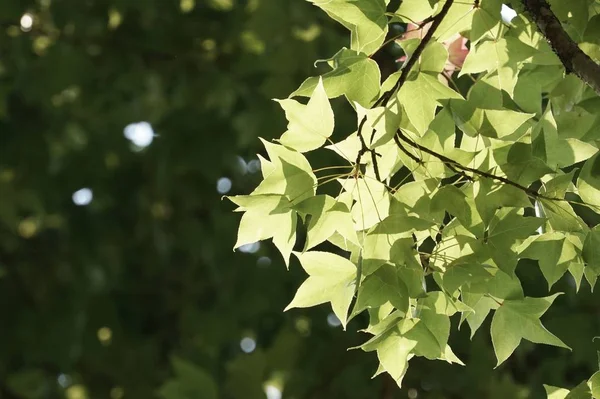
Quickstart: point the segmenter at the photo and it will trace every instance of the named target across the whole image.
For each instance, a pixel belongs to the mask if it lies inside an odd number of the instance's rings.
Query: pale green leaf
[[[272,238],[274,243],[281,253],[287,265],[289,261],[289,257],[296,241],[296,234],[297,216],[296,212],[290,209],[285,212],[270,214],[258,212],[250,211],[245,212],[241,219],[238,231],[238,237],[234,249],[241,247],[241,246]]]
[[[384,41],[388,28],[388,20],[385,14],[387,5],[390,0],[363,0],[359,1],[349,0],[308,0],[328,13],[330,17],[342,24],[351,31],[351,49],[370,55],[380,47]]]
[[[589,387],[594,398],[600,398],[600,372],[595,372],[590,378],[587,383]]]
[[[472,26],[470,34],[470,42],[475,43],[484,37],[487,37],[491,39],[497,39],[499,35],[499,31],[501,23],[501,17],[500,13],[502,4],[502,0],[484,0],[477,9],[474,10],[473,15]]]
[[[535,115],[511,111],[512,110],[484,110],[484,114],[496,133],[499,139],[512,134],[524,123],[533,117]]]
[[[282,135],[280,141],[283,145],[301,152],[307,152],[321,147],[332,134],[334,127],[334,115],[331,107],[321,78],[307,104],[304,105],[292,99],[277,100],[284,110],[288,121],[288,131]]]
[[[353,224],[352,217],[346,204],[326,195],[317,195],[306,200],[293,207],[300,213],[311,215],[307,228],[307,237],[305,250],[308,250],[330,238],[336,231],[345,239],[359,246],[358,238],[354,229]]]
[[[577,183],[578,193],[584,202],[594,207],[593,209],[596,213],[600,213],[600,154],[597,154],[586,161],[578,177]]]
[[[549,285],[549,289],[556,283],[571,266],[573,263],[578,264],[582,264],[583,260],[578,250],[566,237],[563,233],[554,232],[540,235],[530,242],[526,248],[518,255],[522,258],[528,258],[538,260],[540,268]]]
[[[261,139],[268,153],[272,167],[259,185],[252,193],[252,195],[265,194],[279,194],[284,195],[291,201],[298,202],[314,195],[316,191],[317,180],[309,163],[304,156],[300,153],[280,145],[274,144]]]
[[[523,61],[535,54],[535,49],[512,37],[507,37],[497,40],[491,40],[478,43],[468,54],[461,70],[460,75],[487,72],[491,74],[496,82],[494,86],[507,92],[512,97],[517,80],[518,72]]]
[[[359,231],[367,229],[382,221],[389,215],[390,203],[391,198],[384,184],[372,178],[351,178],[340,181],[345,191],[351,193],[352,197],[355,202],[351,211],[355,225],[355,230]]]
[[[569,390],[562,388],[543,384],[547,395],[547,399],[565,399],[568,394],[569,394]]]
[[[322,75],[322,79],[325,90],[329,98],[334,98],[344,94],[349,99],[351,103],[357,102],[364,107],[369,107],[379,93],[379,89],[381,77],[379,68],[376,62],[363,53],[358,54],[354,51],[344,48],[331,58],[328,62],[332,70]],[[311,77],[304,81],[300,87],[289,96],[310,96],[313,92],[319,81],[319,77]]]
[[[398,111],[388,107],[378,107],[367,109],[363,108],[360,104],[356,103],[355,106],[356,107],[359,126],[365,118],[361,133],[363,138],[368,147],[372,149],[387,143],[391,140],[396,133],[400,122],[401,115]]]
[[[437,106],[442,104],[441,100],[456,99],[462,99],[460,94],[445,86],[438,80],[434,77],[424,73],[421,73],[408,79],[401,88],[398,94],[398,100],[405,110],[409,120],[416,129],[419,135],[423,135],[434,118]]]
[[[395,17],[404,22],[416,24],[432,15],[434,10],[428,1],[418,0],[402,0],[398,9],[395,13]]]
[[[597,226],[590,230],[585,239],[583,248],[582,253],[583,260],[585,261],[587,267],[591,268],[595,273],[596,275],[600,275],[600,226]]]
[[[408,368],[408,361],[412,351],[418,343],[413,340],[404,337],[399,334],[391,334],[380,343],[377,349],[377,355],[382,367],[394,380],[400,388],[404,376]]]
[[[535,343],[536,343],[568,348],[561,340],[549,332],[541,323],[539,319],[547,310],[559,294],[555,294],[551,296],[542,298],[535,298],[527,297],[523,299],[515,300],[505,300],[502,304],[496,311],[492,320],[491,329],[492,341],[495,353],[498,361],[497,366],[504,362],[513,352],[519,344],[522,338]]]
[[[358,291],[358,295],[353,314],[357,314],[365,309],[378,307],[389,301],[393,306],[404,314],[408,311],[409,299],[408,290],[403,280],[399,277],[396,266],[390,265],[384,265],[372,274],[368,275],[362,283]]]
[[[324,303],[330,302],[334,312],[345,328],[347,322],[348,310],[355,290],[356,272],[356,266],[347,259],[331,253],[315,251],[300,253],[295,253],[304,269],[310,275],[299,288],[290,304],[285,309],[310,307]]]

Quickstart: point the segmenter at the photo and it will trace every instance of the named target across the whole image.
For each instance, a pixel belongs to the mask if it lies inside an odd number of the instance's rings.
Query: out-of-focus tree
[[[551,348],[522,345],[510,360],[495,371],[492,347],[484,333],[470,340],[463,328],[453,349],[469,365],[461,370],[442,363],[413,361],[401,391],[389,377],[368,378],[378,366],[376,357],[345,349],[362,344],[367,336],[355,332],[368,321],[357,317],[343,332],[335,315],[325,307],[282,313],[305,275],[295,262],[287,272],[278,252],[268,243],[247,245],[232,253],[239,218],[220,196],[250,193],[262,179],[257,153],[265,154],[257,136],[272,140],[286,130],[286,119],[272,98],[284,98],[308,76],[327,73],[327,62],[312,63],[318,59],[330,59],[347,41],[346,30],[309,3],[301,0],[0,0],[0,369],[0,399],[187,398],[366,398],[425,397],[434,398],[525,397],[540,394],[542,382],[568,387],[591,375],[596,357],[589,338],[597,334],[598,298],[583,288],[576,297],[566,278],[556,284],[568,293],[557,300],[545,325],[574,349],[572,356]],[[385,78],[396,71],[404,51],[391,39],[406,30],[406,21],[394,21],[388,34],[389,44],[374,56]],[[576,102],[560,123],[576,120],[575,130],[591,130],[597,119]],[[355,112],[341,100],[332,100],[339,132],[355,130]],[[522,272],[525,289],[543,296],[539,271],[531,266]],[[577,79],[569,77],[560,85],[565,105],[582,94]],[[315,168],[329,164],[337,155],[332,152],[310,158]],[[583,31],[582,41],[593,47],[595,34]],[[576,13],[575,33],[585,19]],[[463,79],[456,82],[463,90],[470,85]],[[598,18],[587,13],[590,24]]]

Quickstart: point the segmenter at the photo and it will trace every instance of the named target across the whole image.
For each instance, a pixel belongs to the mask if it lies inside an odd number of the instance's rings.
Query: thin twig
[[[433,156],[441,161],[448,166],[449,165],[460,170],[470,172],[474,174],[494,180],[499,181],[517,188],[532,196],[532,197],[554,201],[565,201],[563,198],[549,197],[502,176],[495,175],[481,170],[465,166],[445,156],[434,151],[415,142],[409,138],[399,129],[396,132],[398,137],[411,146]]]
[[[453,4],[455,0],[447,0],[440,12],[434,18],[431,26],[415,50],[406,63],[398,80],[394,86],[389,90],[385,92],[375,104],[374,106],[384,105],[385,107],[389,101],[400,89],[407,79],[412,68],[431,39],[444,18]]]

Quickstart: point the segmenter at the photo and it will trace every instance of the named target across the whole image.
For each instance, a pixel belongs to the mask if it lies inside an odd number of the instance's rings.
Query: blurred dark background
[[[470,398],[513,398],[544,397],[542,383],[570,387],[589,377],[598,365],[592,337],[599,334],[599,298],[584,285],[577,297],[568,277],[553,289],[566,292],[544,318],[545,325],[573,348],[574,352],[523,343],[513,357],[497,370],[488,333],[485,327],[470,341],[467,326],[452,334],[453,347],[467,368],[413,358],[402,391],[386,375],[371,379],[377,368],[375,354],[345,349],[362,343],[368,336],[355,332],[366,325],[361,318],[352,322],[344,333],[328,307],[282,312],[305,276],[294,261],[288,273],[278,252],[268,243],[253,244],[233,253],[239,216],[221,195],[249,193],[261,178],[256,154],[262,151],[258,136],[271,140],[285,130],[284,115],[272,98],[284,98],[307,77],[324,71],[313,61],[328,58],[349,41],[347,31],[305,0],[0,0],[0,399],[163,398],[167,399]],[[519,266],[528,296],[547,296],[546,284],[534,263]],[[337,99],[336,127],[343,135],[351,131],[356,116]],[[388,74],[396,55],[386,49],[377,57]]]

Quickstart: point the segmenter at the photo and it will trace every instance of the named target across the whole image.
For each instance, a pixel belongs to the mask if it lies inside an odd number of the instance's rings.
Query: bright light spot
[[[73,193],[72,198],[73,201],[76,205],[81,206],[85,206],[90,204],[93,198],[93,193],[91,189],[87,188],[83,188]]]
[[[21,18],[20,20],[21,30],[25,32],[27,32],[31,30],[33,25],[33,17],[30,13],[25,13]]]
[[[97,336],[100,342],[104,345],[109,345],[112,338],[112,331],[110,328],[106,327],[101,327],[97,332]]]
[[[36,219],[30,218],[26,218],[19,223],[18,228],[19,235],[20,235],[24,238],[30,238],[34,236],[37,232],[38,230],[38,222]]]
[[[539,202],[537,200],[534,202],[534,206],[535,216],[539,218],[543,217],[542,216],[542,213]],[[541,235],[542,233],[543,235],[543,229],[541,225],[537,230],[537,233]]]
[[[251,160],[248,164],[248,171],[251,173],[255,173],[259,171],[260,169],[260,162],[257,160]]]
[[[408,391],[408,397],[411,399],[416,399],[418,396],[418,391],[416,389],[412,388],[411,387]]]
[[[223,177],[217,180],[217,191],[221,194],[225,194],[229,192],[231,190],[232,186],[232,182],[229,178]]]
[[[141,148],[146,147],[151,144],[155,135],[152,126],[147,122],[140,122],[138,123],[133,123],[126,126],[124,130],[124,136],[129,140],[135,145]]]
[[[506,23],[510,23],[514,17],[515,18],[518,14],[511,8],[504,4],[502,4],[501,13],[502,20]]]
[[[268,385],[265,387],[265,391],[267,398],[268,399],[281,399],[282,395],[282,394],[281,390],[276,387],[272,385]]]
[[[249,337],[244,337],[240,342],[240,346],[242,350],[246,353],[250,353],[254,351],[256,348],[256,341],[253,339]]]
[[[78,384],[70,387],[66,390],[66,395],[67,399],[88,399],[88,396],[85,387],[82,385]]]
[[[238,156],[237,155],[237,160],[239,171],[240,169],[241,174],[246,174],[248,171],[248,165],[244,159],[242,157]]]
[[[180,8],[183,13],[188,13],[192,11],[194,9],[195,5],[195,0],[181,0],[180,3]]]
[[[337,327],[341,325],[341,321],[339,319],[334,313],[330,313],[327,317],[327,322],[330,327]]]
[[[57,383],[63,388],[65,388],[70,385],[71,381],[71,378],[67,375],[62,373],[58,375],[57,379]]]
[[[116,29],[122,22],[122,14],[116,9],[113,8],[109,10],[108,15],[108,27],[111,29]]]
[[[255,242],[255,243],[246,244],[239,247],[240,252],[247,253],[256,253],[260,248],[260,244],[259,242]]]
[[[257,266],[262,267],[267,267],[271,265],[271,260],[270,258],[266,256],[261,256],[263,257],[258,258],[257,262]]]

